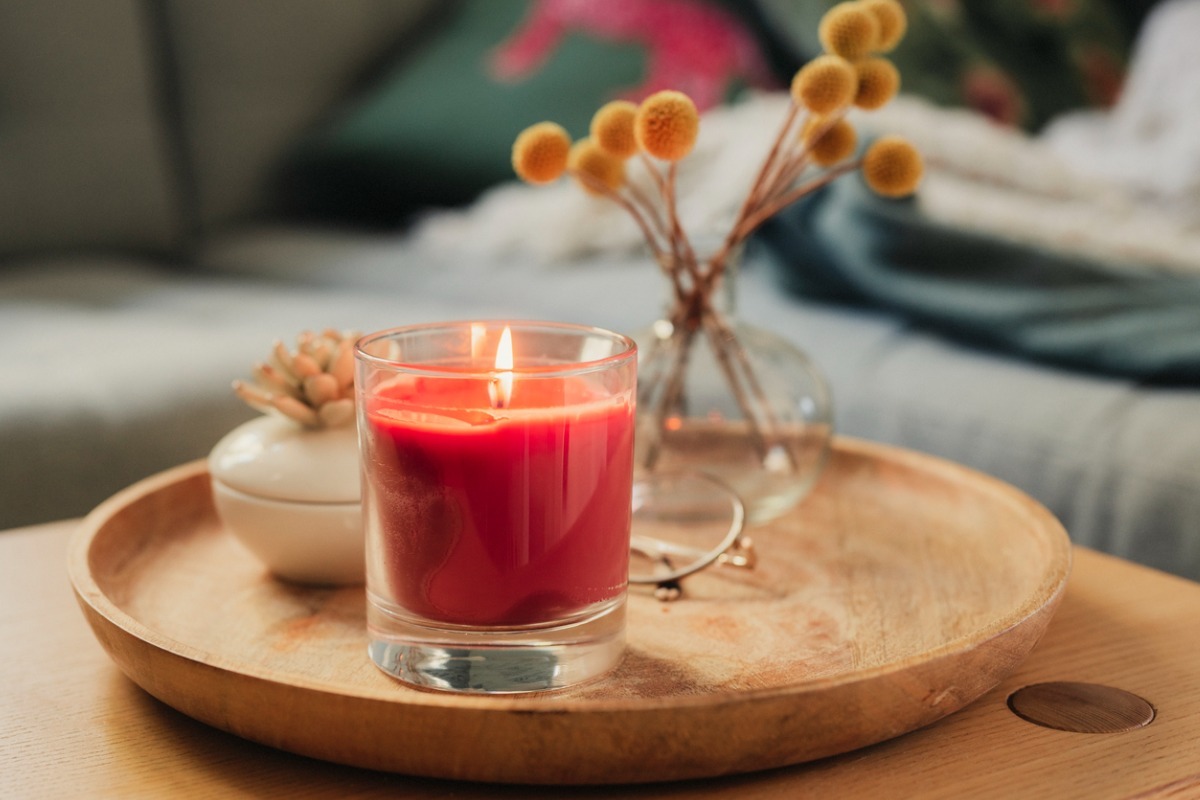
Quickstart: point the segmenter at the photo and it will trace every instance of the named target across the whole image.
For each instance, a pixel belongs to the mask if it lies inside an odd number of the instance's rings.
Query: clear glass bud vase
[[[782,515],[799,503],[814,485],[827,459],[833,427],[830,394],[825,380],[803,351],[775,333],[738,321],[734,314],[736,252],[716,283],[674,291],[663,318],[635,336],[640,350],[635,466],[642,475],[671,470],[699,471],[717,478],[736,491],[745,504],[748,523],[762,523]]]

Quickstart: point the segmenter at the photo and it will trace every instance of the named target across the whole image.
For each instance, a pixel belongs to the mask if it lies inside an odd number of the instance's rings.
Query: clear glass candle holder
[[[557,689],[598,677],[616,666],[624,649],[625,596],[628,583],[637,348],[629,338],[596,328],[554,323],[512,321],[448,323],[397,328],[363,337],[356,349],[359,428],[366,541],[369,653],[375,664],[392,676],[421,687],[467,692],[500,693]]]

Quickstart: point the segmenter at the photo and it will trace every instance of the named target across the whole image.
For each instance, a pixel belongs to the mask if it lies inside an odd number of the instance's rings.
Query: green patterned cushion
[[[468,202],[487,186],[514,178],[510,162],[512,141],[524,127],[547,118],[559,122],[575,137],[586,136],[591,117],[602,104],[621,95],[636,99],[662,87],[687,90],[703,108],[745,84],[774,85],[753,36],[732,12],[705,0],[624,0],[584,4],[554,0],[508,1],[466,0],[420,46],[403,55],[371,91],[301,143],[290,160],[286,186],[295,211],[321,216],[391,225],[409,210]]]

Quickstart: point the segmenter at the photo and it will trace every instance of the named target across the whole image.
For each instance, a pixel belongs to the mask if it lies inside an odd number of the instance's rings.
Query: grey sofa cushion
[[[273,210],[269,190],[272,173],[301,132],[329,111],[373,62],[414,33],[435,3],[426,0],[166,0],[164,17],[176,72],[177,100],[200,226],[204,230]]]
[[[305,329],[386,327],[399,321],[435,321],[460,313],[456,308],[428,300],[398,304],[393,296],[350,290],[337,291],[190,275],[176,266],[120,258],[52,259],[13,265],[0,273],[0,412],[0,529],[82,514],[119,489],[160,470],[205,455],[223,434],[255,414],[231,393],[232,380],[249,377],[252,363],[266,359],[274,339],[289,340]]]
[[[144,4],[133,0],[8,0],[0,5],[0,255],[93,248],[130,248],[147,251],[166,250],[176,245],[183,229],[177,179],[172,170],[165,129],[155,101],[154,62]]]

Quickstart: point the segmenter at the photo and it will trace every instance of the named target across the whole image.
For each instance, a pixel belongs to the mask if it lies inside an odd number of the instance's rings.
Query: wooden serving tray
[[[839,439],[818,487],[797,511],[753,533],[760,556],[756,571],[717,568],[685,580],[685,599],[662,605],[650,593],[631,589],[627,656],[616,672],[598,682],[560,692],[500,697],[463,696],[410,689],[379,672],[367,658],[362,588],[311,590],[274,581],[216,520],[204,463],[187,464],[135,484],[94,510],[71,545],[69,568],[77,598],[97,637],[121,669],[149,693],[194,718],[254,741],[333,762],[424,776],[504,782],[577,784],[661,781],[761,770],[841,753],[922,727],[964,706],[995,685],[1023,660],[1045,629],[1061,597],[1070,567],[1070,544],[1063,528],[1044,508],[1010,486],[945,461],[872,444]]]

